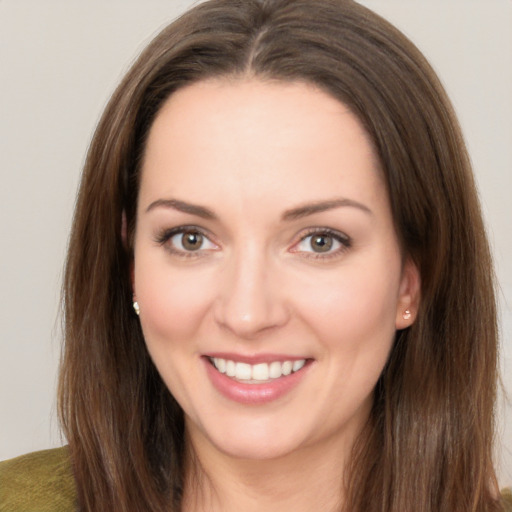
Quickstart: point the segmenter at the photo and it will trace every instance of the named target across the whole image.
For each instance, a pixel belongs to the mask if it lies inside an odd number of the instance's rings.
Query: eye
[[[168,230],[163,232],[156,240],[159,244],[164,245],[172,252],[181,255],[191,255],[194,253],[200,253],[201,251],[214,250],[218,249],[218,246],[211,241],[204,233],[197,228],[191,227],[181,227]]]
[[[191,231],[188,231],[183,233],[179,233],[171,237],[170,240],[173,246],[179,250],[188,251],[195,251],[199,250],[204,247],[202,246],[207,244],[208,239],[200,233]]]
[[[334,255],[350,247],[350,238],[340,232],[324,229],[322,230],[318,230],[306,235],[293,247],[293,252],[313,253],[311,255],[320,257],[323,255],[327,256]]]

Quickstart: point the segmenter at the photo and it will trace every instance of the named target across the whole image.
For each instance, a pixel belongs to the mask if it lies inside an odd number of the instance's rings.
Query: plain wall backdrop
[[[77,185],[88,144],[103,107],[129,64],[157,31],[195,2],[188,0],[44,0],[0,0],[0,421],[0,461],[29,451],[57,446],[66,441],[60,438],[55,410],[55,388],[61,338],[58,306],[62,271]],[[427,56],[442,79],[459,115],[471,155],[495,257],[500,288],[503,381],[508,393],[512,394],[512,146],[512,0],[367,0],[360,2],[383,15],[408,35]],[[501,485],[512,485],[512,407],[502,396],[500,407],[502,443],[499,448]]]

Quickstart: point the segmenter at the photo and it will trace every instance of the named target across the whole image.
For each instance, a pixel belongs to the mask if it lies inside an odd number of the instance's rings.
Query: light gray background
[[[58,317],[61,274],[79,174],[90,137],[106,101],[131,61],[158,30],[194,2],[187,0],[87,0],[0,0],[0,439],[0,460],[31,451],[61,444],[55,412],[55,385],[61,335]],[[500,286],[503,381],[508,393],[512,392],[512,122],[512,0],[367,0],[362,1],[397,25],[421,48],[440,75],[460,117],[474,165],[495,256]],[[501,485],[512,484],[512,410],[502,397],[500,412],[503,443],[499,448]]]

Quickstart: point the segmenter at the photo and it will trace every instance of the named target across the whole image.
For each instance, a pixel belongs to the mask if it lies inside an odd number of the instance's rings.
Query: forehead
[[[227,79],[200,82],[179,90],[168,99],[158,114],[150,131],[143,162],[140,194],[142,201],[154,199],[154,195],[184,193],[189,200],[204,199],[206,194],[211,202],[218,193],[244,197],[259,196],[263,199],[270,190],[279,189],[282,200],[294,202],[310,200],[314,196],[338,195],[343,192],[358,196],[382,191],[381,174],[368,136],[358,119],[345,105],[321,90],[309,84]]]

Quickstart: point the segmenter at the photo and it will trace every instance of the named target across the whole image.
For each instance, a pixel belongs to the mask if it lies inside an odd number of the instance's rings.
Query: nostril
[[[286,323],[288,316],[282,293],[264,261],[256,263],[250,258],[245,258],[241,264],[230,266],[230,276],[224,275],[221,290],[214,305],[214,313],[216,322],[224,329],[229,330],[237,336],[243,338],[251,338],[263,332],[280,326]]]

